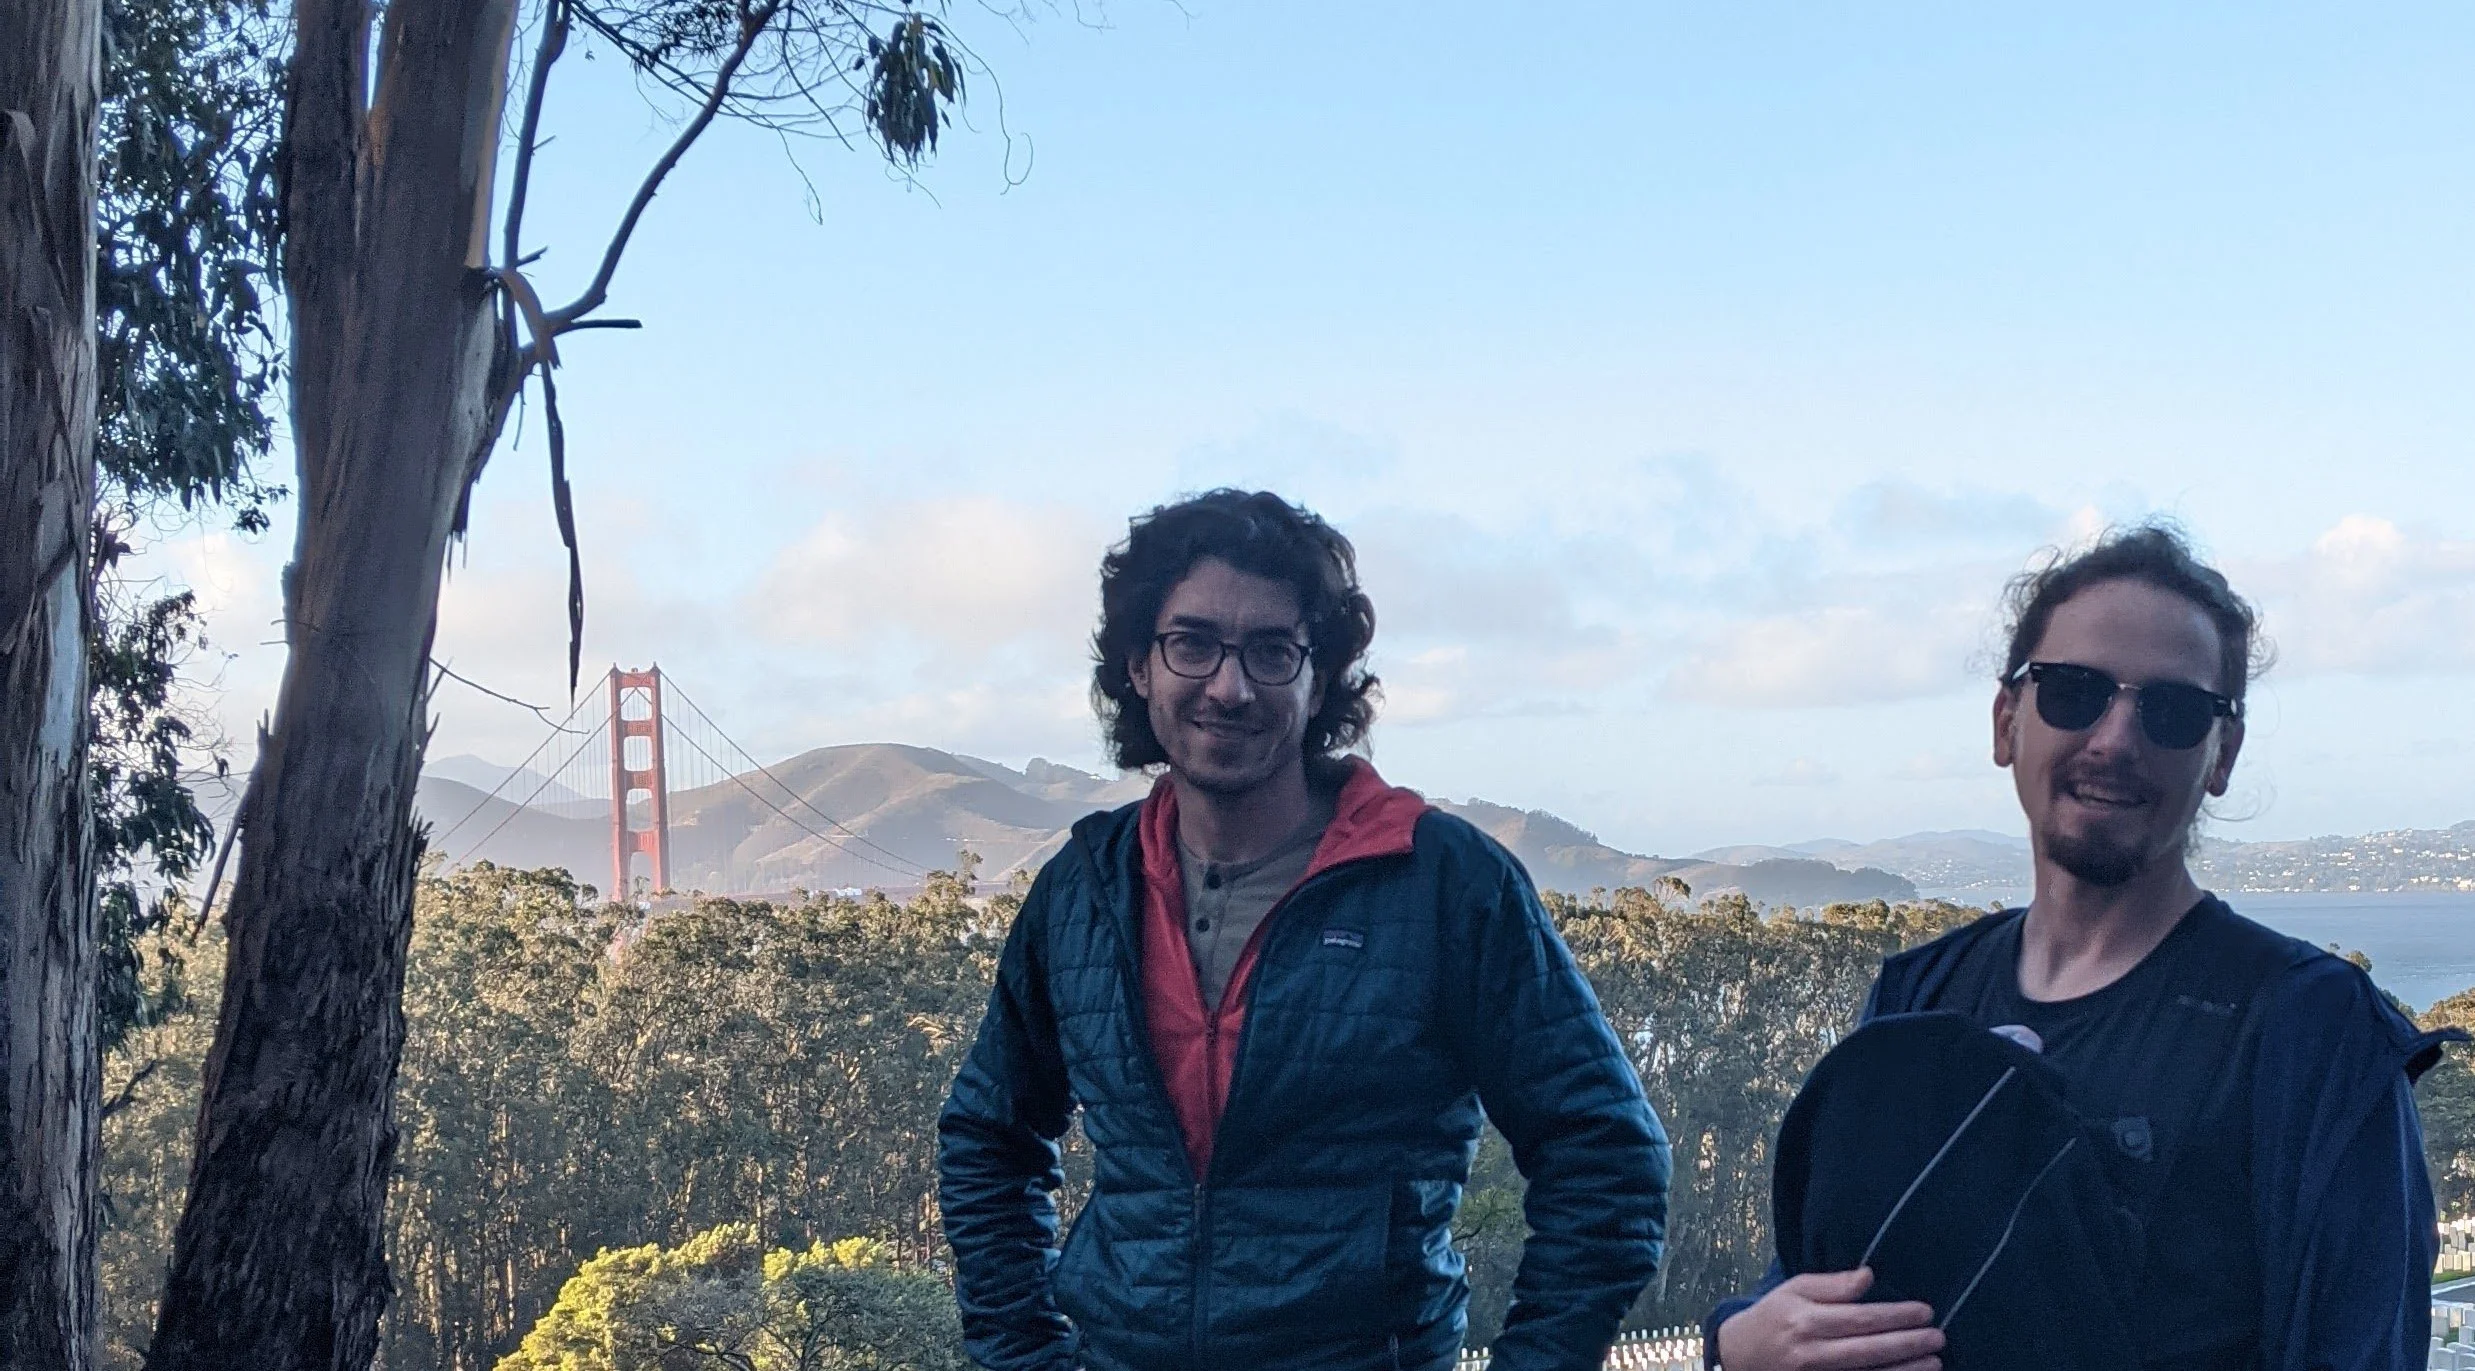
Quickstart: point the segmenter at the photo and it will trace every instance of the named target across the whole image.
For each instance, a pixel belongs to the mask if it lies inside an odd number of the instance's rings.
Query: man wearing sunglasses
[[[1163,769],[1147,801],[1084,820],[1035,881],[1008,935],[987,1015],[940,1120],[941,1203],[969,1356],[1001,1371],[1446,1371],[1460,1353],[1468,1291],[1450,1229],[1485,1116],[1505,1135],[1527,1180],[1528,1241],[1494,1362],[1499,1371],[1593,1371],[1658,1261],[1663,1236],[1669,1151],[1632,1068],[1517,861],[1472,827],[1383,782],[1353,749],[1372,722],[1374,678],[1362,668],[1375,623],[1346,538],[1276,495],[1217,491],[1142,517],[1103,564],[1093,694],[1119,766]],[[1060,1142],[1077,1107],[1094,1154],[1091,1186],[1061,1252],[1056,1246]]]
[[[2420,1035],[2352,964],[2244,919],[2194,881],[2187,856],[2203,801],[2225,794],[2244,739],[2244,700],[2256,653],[2255,612],[2167,526],[2122,530],[2013,584],[2008,654],[1992,706],[1993,761],[2011,770],[2034,850],[2034,895],[2027,909],[2000,912],[1886,962],[1863,1017],[1950,1010],[2038,1050],[2064,1080],[2070,1105],[2098,1141],[2106,1199],[2137,1218],[2135,1306],[2119,1311],[2134,1340],[2121,1365],[2189,1371],[2404,1371],[2425,1366],[2436,1233],[2411,1082],[2437,1056],[2440,1035]],[[1874,1271],[1812,1272],[1781,1282],[1777,1267],[1758,1298],[1725,1303],[1710,1318],[1709,1359],[1730,1371],[1938,1369],[1942,1313],[1919,1301],[1865,1300]],[[2012,1345],[2026,1354],[2041,1330],[2020,1327]],[[1828,1139],[1816,1139],[1814,1167],[1828,1165]]]

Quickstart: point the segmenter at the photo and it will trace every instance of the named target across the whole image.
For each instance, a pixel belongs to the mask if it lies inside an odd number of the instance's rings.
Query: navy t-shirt
[[[2022,917],[2016,913],[1975,941],[1929,1008],[1958,1012],[1987,1028],[2021,1024],[2042,1039],[2042,1053],[2065,1077],[2073,1107],[2115,1143],[2105,1160],[2116,1190],[2145,1225],[2144,1301],[2135,1313],[2142,1365],[2209,1371],[2257,1366],[2262,1289],[2251,1180],[2252,1086],[2258,1035],[2246,1012],[2258,987],[2241,983],[2238,919],[2211,895],[2198,903],[2150,955],[2118,980],[2087,995],[2064,1001],[2031,1001],[2018,990]]]

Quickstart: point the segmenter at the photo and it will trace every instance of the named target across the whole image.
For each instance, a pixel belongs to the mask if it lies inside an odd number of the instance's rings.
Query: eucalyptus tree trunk
[[[505,366],[484,246],[516,0],[390,0],[370,80],[372,6],[364,0],[295,0],[296,44],[286,109],[287,272],[300,516],[298,542],[285,578],[286,674],[239,817],[240,861],[227,911],[228,959],[220,1016],[206,1071],[192,1176],[147,1366],[165,1371],[357,1371],[371,1363],[389,1288],[383,1205],[396,1137],[390,1099],[404,1034],[401,991],[420,841],[411,810],[426,728],[426,672],[446,549],[465,493],[503,412],[491,404],[493,372]]]
[[[91,1364],[96,1318],[96,1186],[100,1106],[95,914],[90,865],[86,643],[92,604],[90,526],[95,484],[95,188],[100,16],[97,0],[0,1],[0,1367],[82,1371]]]

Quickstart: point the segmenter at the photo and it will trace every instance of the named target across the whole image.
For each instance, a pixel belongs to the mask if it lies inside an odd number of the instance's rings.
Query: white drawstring
[[[1936,1323],[1937,1328],[1946,1328],[1987,1273],[2006,1245],[2027,1202],[2046,1176],[2078,1143],[2075,1137],[2068,1140],[2040,1171],[2018,1200],[1995,1247],[1947,1312]]]
[[[1988,1106],[1996,1094],[2018,1073],[2015,1065],[2006,1069],[1913,1180],[1878,1228],[1859,1261],[1858,1266],[1869,1266],[1890,1225],[1932,1172],[1950,1152],[1960,1137]]]

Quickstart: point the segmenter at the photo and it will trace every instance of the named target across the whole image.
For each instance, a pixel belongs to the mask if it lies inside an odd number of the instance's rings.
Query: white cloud
[[[980,496],[883,506],[861,514],[835,514],[785,550],[759,580],[747,609],[761,631],[780,642],[838,647],[879,645],[891,638],[930,643],[970,661],[997,645],[1021,642],[1058,643],[1075,656],[1094,626],[1099,561],[1112,535],[1100,522],[1077,510],[1016,505]]]
[[[1669,697],[1692,702],[1746,708],[1802,708],[1869,704],[1942,693],[1968,681],[1970,658],[1979,646],[1988,609],[1969,600],[1923,605],[1846,603],[1725,624],[1669,671],[1663,690]]]
[[[1953,558],[1890,576],[1828,575],[1839,560],[1817,552],[1815,573],[1801,593],[1781,584],[1778,608],[1761,613],[1732,612],[1723,601],[1689,631],[1662,688],[1668,698],[1730,707],[1791,708],[1870,704],[1938,694],[1975,680],[1999,627],[1999,585],[2019,563]],[[2455,672],[2475,671],[2475,541],[2415,533],[2387,519],[2357,514],[2339,519],[2307,548],[2291,555],[2228,564],[2234,584],[2262,605],[2265,632],[2278,649],[2281,674]],[[2109,522],[2091,508],[2063,515],[2054,541],[2066,547],[2085,542]],[[1898,518],[1934,522],[1937,509],[1902,494],[1888,502],[1909,510]],[[2015,512],[2025,521],[2031,506],[2017,502]]]
[[[1926,782],[1961,780],[1980,780],[1992,767],[1990,756],[1986,751],[1967,752],[1956,750],[1919,752],[1900,762],[1890,772],[1892,779]]]
[[[827,743],[869,741],[913,743],[1013,760],[1038,754],[1084,766],[1097,764],[1100,734],[1080,682],[1038,678],[1007,678],[954,683],[856,699],[820,691],[810,696],[828,703],[768,724],[751,746],[785,755]]]
[[[2068,515],[2030,494],[1973,488],[1934,489],[1906,480],[1883,480],[1858,487],[1842,498],[1832,518],[1832,532],[1850,545],[1887,547],[1909,552],[1923,546],[1955,544],[1975,546],[1993,543],[2009,552],[2054,536],[2066,527]]]
[[[1798,756],[1778,771],[1755,777],[1752,784],[1769,787],[1825,787],[1837,785],[1841,775],[1827,764],[1808,756]]]
[[[2264,631],[2279,650],[2279,673],[2307,674],[2339,672],[2370,674],[2475,671],[2475,541],[2412,532],[2385,518],[2351,513],[2337,521],[2300,555],[2232,567],[2236,589],[2256,594],[2263,609]]]

